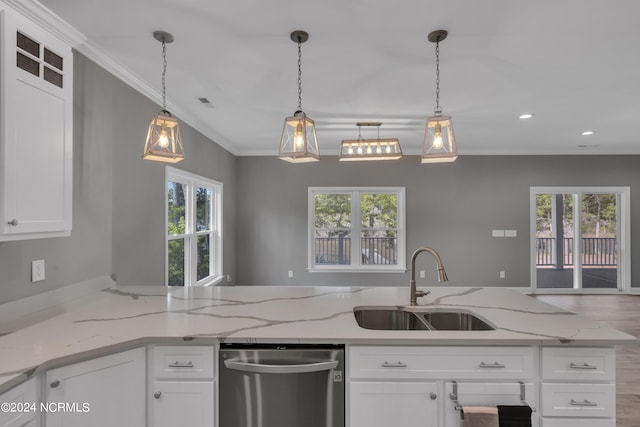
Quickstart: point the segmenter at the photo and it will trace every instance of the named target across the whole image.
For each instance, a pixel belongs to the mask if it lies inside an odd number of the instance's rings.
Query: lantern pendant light
[[[298,107],[293,116],[286,118],[284,123],[281,140],[279,148],[279,158],[286,161],[294,163],[301,163],[318,161],[320,157],[319,154],[315,124],[302,110],[301,56],[301,44],[307,41],[309,36],[305,31],[293,31],[290,36],[291,40],[298,44]]]
[[[172,163],[176,163],[184,159],[184,150],[181,137],[180,127],[178,122],[166,108],[166,82],[165,82],[167,63],[166,58],[166,44],[173,42],[174,38],[171,34],[163,31],[155,31],[153,34],[154,38],[162,43],[163,68],[162,77],[162,100],[163,110],[154,116],[150,122],[143,155],[143,159]]]
[[[425,130],[425,134],[422,152],[421,163],[435,163],[452,162],[456,160],[458,156],[451,117],[442,115],[442,110],[439,103],[440,94],[439,59],[439,43],[447,37],[448,32],[444,30],[438,30],[431,32],[428,36],[428,40],[436,45],[435,51],[436,55],[436,106],[434,110],[434,116],[428,117]]]

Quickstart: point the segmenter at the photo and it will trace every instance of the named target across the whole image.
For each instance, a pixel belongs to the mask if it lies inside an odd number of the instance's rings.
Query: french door
[[[614,293],[630,291],[629,208],[629,187],[532,187],[530,191],[531,217],[531,281],[534,292],[541,293],[567,292],[578,293]]]

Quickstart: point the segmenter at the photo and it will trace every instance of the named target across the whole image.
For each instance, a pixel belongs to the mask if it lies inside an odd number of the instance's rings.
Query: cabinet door
[[[149,424],[155,427],[173,427],[177,426],[200,427],[214,427],[214,389],[213,382],[175,381],[155,381],[152,391],[152,419]]]
[[[145,427],[145,348],[140,348],[50,370],[46,374],[46,404],[49,409],[45,415],[46,427],[107,427],[120,426]]]
[[[441,424],[439,420],[438,407],[437,384],[433,383],[374,382],[351,382],[350,387],[350,427],[387,427],[391,426],[414,427],[439,427]]]
[[[35,426],[37,414],[39,413],[39,405],[36,399],[36,380],[33,379],[21,384],[1,395],[0,396],[0,403],[8,403],[10,406],[5,410],[0,411],[0,427],[18,427]],[[29,408],[25,409],[25,404]]]
[[[26,18],[10,10],[0,12],[1,45],[0,69],[2,75],[0,109],[2,116],[0,134],[0,240],[9,240],[40,237],[68,235],[71,229],[72,189],[72,52],[70,47]]]

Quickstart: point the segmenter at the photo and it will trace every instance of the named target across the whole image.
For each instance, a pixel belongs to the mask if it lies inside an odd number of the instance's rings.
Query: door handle
[[[194,366],[192,361],[185,363],[177,361],[169,364],[168,367],[173,368],[193,368]]]
[[[500,369],[506,368],[506,366],[505,364],[501,364],[497,362],[495,362],[492,364],[488,364],[484,362],[481,362],[479,366],[481,368]]]
[[[224,363],[226,368],[245,372],[262,373],[274,373],[278,374],[297,373],[304,373],[326,371],[336,368],[339,362],[335,361],[324,362],[305,364],[275,365],[243,362],[232,360],[225,360]]]
[[[390,363],[386,361],[383,363],[382,363],[381,367],[386,368],[404,368],[408,366],[404,363],[399,361],[396,363]]]
[[[586,399],[581,402],[579,402],[573,399],[570,400],[570,405],[573,406],[581,406],[594,407],[599,405],[595,402],[592,402]]]
[[[573,363],[570,363],[570,369],[585,370],[596,370],[597,368],[597,366],[586,364],[588,363],[581,364],[581,365]]]

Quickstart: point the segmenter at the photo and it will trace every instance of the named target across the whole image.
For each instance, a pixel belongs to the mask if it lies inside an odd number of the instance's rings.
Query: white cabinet
[[[174,427],[179,425],[193,427],[213,427],[215,399],[214,390],[214,346],[153,346],[150,355],[150,365],[152,369],[152,379],[150,385],[150,414],[149,425],[156,427]]]
[[[462,405],[521,405],[524,399],[528,405],[536,409],[538,392],[537,368],[538,355],[536,347],[514,346],[477,347],[468,346],[349,346],[348,368],[349,376],[349,427],[389,426],[393,425],[431,427],[458,427],[460,423],[460,411],[451,397],[456,383],[457,401]],[[532,417],[532,426],[538,426],[538,417],[536,413]]]
[[[0,12],[0,124],[0,241],[61,236],[69,235],[72,224],[72,109],[73,68],[71,47],[28,19],[7,8]]]
[[[558,427],[580,425],[585,427],[592,426],[615,426],[616,406],[615,361],[615,350],[611,348],[565,347],[543,347],[541,351],[541,406],[542,426],[547,427]]]
[[[37,383],[36,379],[31,379],[19,385],[0,395],[0,403],[9,405],[0,412],[0,427],[36,427],[40,409],[36,391]]]
[[[438,417],[437,386],[436,382],[394,382],[351,382],[350,389],[349,426],[354,427],[358,426],[377,427],[399,426],[406,427],[437,427],[441,425]]]
[[[120,426],[145,427],[145,360],[146,352],[143,347],[49,370],[45,376],[45,404],[51,409],[45,412],[46,427],[105,427]]]

